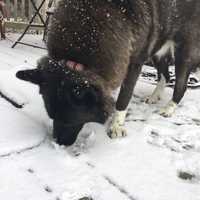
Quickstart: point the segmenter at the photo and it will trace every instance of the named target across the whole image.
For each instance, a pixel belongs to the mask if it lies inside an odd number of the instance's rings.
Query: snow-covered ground
[[[106,127],[98,124],[91,123],[86,125],[81,132],[78,139],[72,147],[62,147],[55,144],[51,136],[51,123],[45,111],[42,100],[38,93],[38,88],[31,84],[15,79],[16,70],[34,67],[38,58],[46,53],[46,51],[19,45],[11,49],[12,41],[16,40],[16,34],[7,35],[10,40],[0,41],[0,91],[5,95],[11,98],[24,108],[16,108],[4,99],[0,97],[0,120],[1,124],[0,135],[0,199],[5,200],[77,200],[87,196],[95,200],[200,200],[200,89],[188,90],[175,115],[168,119],[159,116],[156,111],[168,101],[172,94],[172,89],[167,88],[164,97],[158,105],[147,105],[142,100],[151,93],[155,86],[139,81],[136,88],[134,97],[130,105],[126,126],[128,134],[127,138],[112,140],[106,135]],[[41,44],[41,37],[29,35],[27,41]]]

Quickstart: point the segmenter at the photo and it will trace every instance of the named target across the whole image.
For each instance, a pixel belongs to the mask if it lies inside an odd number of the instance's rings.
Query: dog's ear
[[[25,70],[19,71],[16,73],[16,77],[22,80],[30,82],[34,84],[37,84],[38,85],[43,82],[42,74],[40,70],[38,69],[34,69],[30,70]]]

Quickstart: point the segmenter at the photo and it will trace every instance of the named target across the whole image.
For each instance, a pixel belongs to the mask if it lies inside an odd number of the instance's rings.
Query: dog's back
[[[102,76],[111,88],[119,85],[125,76],[129,62],[129,59],[131,55],[132,45],[132,27],[129,21],[123,21],[124,17],[123,11],[116,9],[116,5],[111,2],[103,0],[90,0],[86,1],[74,0],[72,1],[61,1],[53,17],[47,43],[49,55],[53,58],[57,60],[63,59],[68,60],[73,60],[86,66],[86,70],[92,71]]]

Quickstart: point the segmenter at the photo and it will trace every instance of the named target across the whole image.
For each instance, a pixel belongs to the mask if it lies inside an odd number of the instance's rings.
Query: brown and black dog
[[[54,134],[60,144],[64,144],[68,145],[74,142],[79,131],[85,123],[91,121],[103,123],[111,114],[115,110],[112,122],[110,127],[108,133],[111,138],[120,137],[126,135],[124,124],[127,107],[132,96],[133,90],[141,70],[141,68],[145,61],[154,56],[158,59],[169,52],[174,57],[176,69],[176,82],[172,99],[160,113],[164,116],[171,116],[184,94],[186,89],[188,76],[193,69],[200,64],[200,0],[194,0],[94,0],[61,0],[52,18],[47,44],[48,52],[48,56],[39,61],[38,68],[34,70],[21,71],[17,73],[17,77],[24,80],[32,82],[39,85],[49,116],[54,120]],[[112,91],[121,86],[121,88],[116,104],[112,98]],[[165,73],[163,67],[159,68],[161,75]],[[166,81],[163,75],[163,81]]]

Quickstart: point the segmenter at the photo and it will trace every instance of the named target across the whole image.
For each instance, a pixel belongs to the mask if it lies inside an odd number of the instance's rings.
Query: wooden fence
[[[29,20],[33,14],[34,13],[34,9],[30,1],[31,0],[3,0],[7,3],[6,4],[8,11],[9,17],[9,21],[20,22],[25,22],[29,21]],[[44,5],[41,10],[41,14],[45,17],[46,9],[48,4],[48,0],[46,0],[45,4]],[[41,0],[35,0],[37,7],[39,3],[40,5]],[[35,23],[40,23],[39,17],[38,19],[37,17]]]

